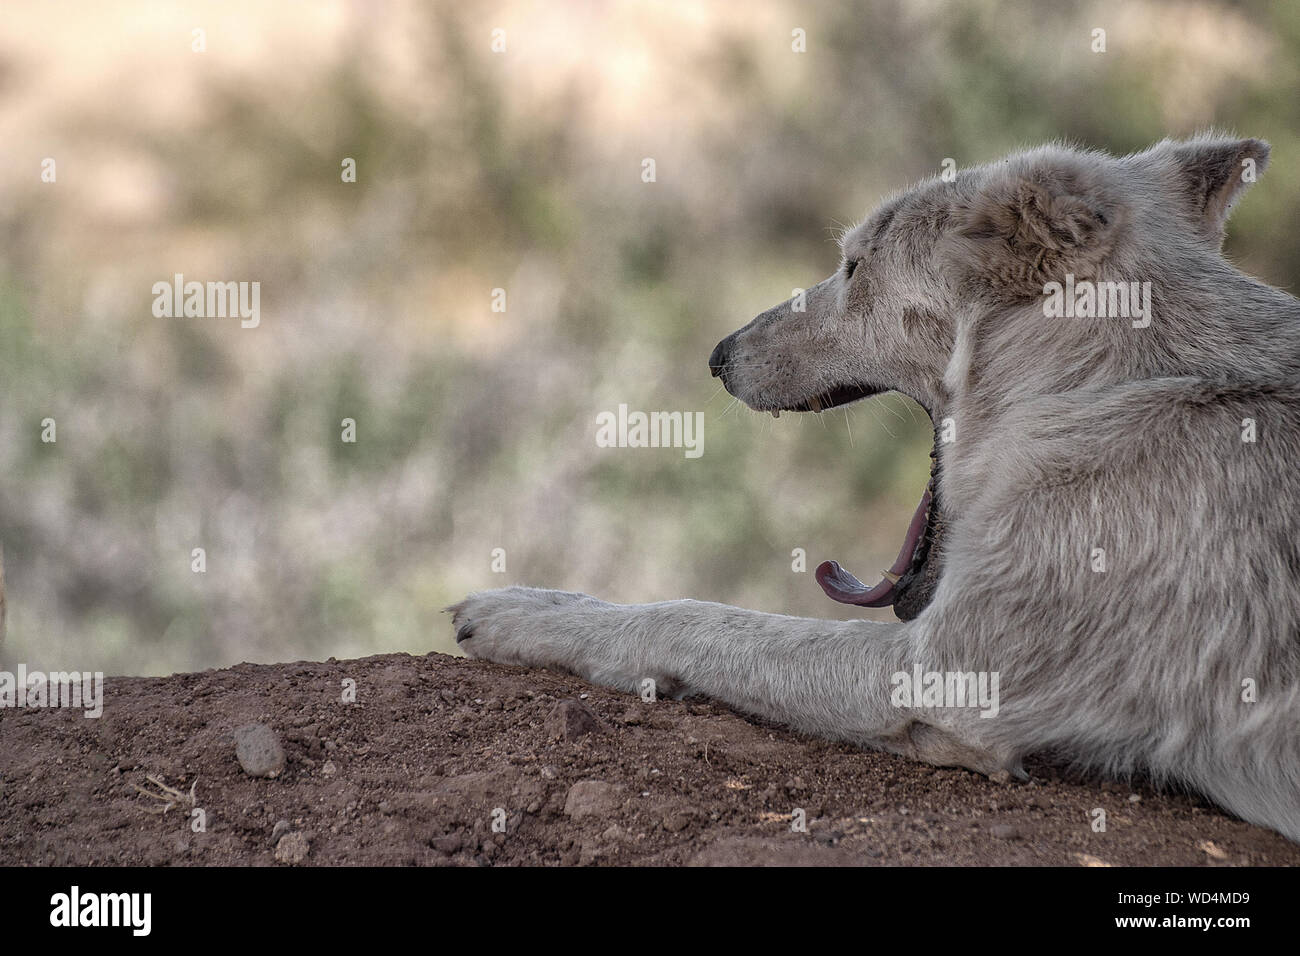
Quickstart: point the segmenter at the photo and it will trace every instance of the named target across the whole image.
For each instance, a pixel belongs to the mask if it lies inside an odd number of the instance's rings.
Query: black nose
[[[709,365],[712,377],[718,377],[722,375],[728,362],[733,337],[729,336],[716,345],[709,359]]]

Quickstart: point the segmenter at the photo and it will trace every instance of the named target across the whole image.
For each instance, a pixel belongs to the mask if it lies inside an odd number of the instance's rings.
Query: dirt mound
[[[1170,865],[1300,864],[1300,848],[1268,831],[1236,821],[1194,798],[1069,776],[1046,764],[1030,763],[1031,783],[998,784],[964,771],[931,768],[751,722],[711,703],[641,700],[560,675],[432,654],[234,668],[161,678],[117,678],[106,681],[103,717],[89,720],[76,710],[0,709],[0,860],[29,864],[945,864]],[[270,726],[282,749],[283,765],[266,733],[246,729],[255,723]],[[1096,807],[1106,811],[1106,832],[1091,829]],[[348,681],[355,681],[356,703],[343,702]],[[806,820],[806,833],[791,829],[794,819]]]

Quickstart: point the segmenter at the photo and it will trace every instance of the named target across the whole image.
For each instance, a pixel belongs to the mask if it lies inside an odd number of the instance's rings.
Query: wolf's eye
[[[845,260],[844,269],[846,279],[851,279],[860,260],[853,259],[851,260]]]

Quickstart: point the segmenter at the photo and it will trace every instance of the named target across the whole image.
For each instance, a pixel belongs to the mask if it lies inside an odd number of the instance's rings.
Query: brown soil
[[[1191,797],[1073,776],[1042,763],[1030,763],[1031,783],[999,784],[964,771],[932,768],[748,721],[712,703],[640,700],[568,677],[433,654],[234,668],[161,678],[109,679],[103,718],[62,710],[0,709],[0,861],[25,864],[435,864],[886,864],[1247,865],[1300,863],[1300,848],[1269,831],[1244,824]],[[271,725],[283,743],[288,765],[275,779],[250,777],[236,760],[233,730],[251,722]],[[132,785],[157,791],[149,776],[186,795],[167,811]],[[190,785],[206,818],[206,832],[191,832]],[[355,679],[359,703],[341,703],[341,681]],[[791,832],[794,808],[805,810],[808,832]],[[1106,833],[1091,830],[1091,811],[1106,810]],[[505,809],[505,833],[493,833],[493,808]]]

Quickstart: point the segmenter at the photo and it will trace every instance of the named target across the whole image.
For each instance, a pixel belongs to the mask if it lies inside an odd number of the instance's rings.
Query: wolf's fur
[[[939,764],[1018,774],[1026,753],[1051,751],[1117,775],[1135,772],[1194,788],[1243,818],[1300,837],[1300,302],[1235,270],[1219,252],[1227,213],[1269,156],[1261,141],[1206,135],[1119,158],[1052,145],[912,188],[890,200],[842,240],[847,265],[807,292],[807,312],[778,305],[720,344],[715,364],[729,390],[756,409],[797,409],[843,385],[903,391],[956,427],[956,441],[943,446],[938,483],[947,528],[934,559],[942,570],[928,607],[906,623],[796,619],[692,601],[620,607],[577,594],[518,588],[476,593],[454,608],[458,640],[472,657],[571,670],[597,682],[634,690],[644,677],[679,693],[699,693],[794,727]],[[1069,273],[1078,279],[1151,282],[1154,320],[1143,329],[1122,318],[1044,318],[1043,285]],[[1001,680],[1001,709],[991,720],[970,709],[890,705],[891,674],[925,671],[997,671]],[[1256,442],[1242,441],[1246,419],[1255,421]],[[1094,569],[1096,548],[1105,550],[1106,570]]]

